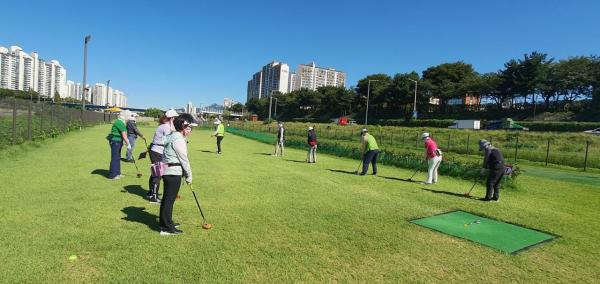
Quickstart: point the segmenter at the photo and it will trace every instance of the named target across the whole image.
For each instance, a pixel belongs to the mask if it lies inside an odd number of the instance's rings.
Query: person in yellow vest
[[[220,154],[221,154],[221,141],[223,140],[224,136],[225,130],[224,126],[219,119],[215,119],[214,124],[217,125],[215,132],[210,136],[216,136],[217,140],[217,149],[218,149],[217,153]]]
[[[373,175],[377,175],[377,158],[380,152],[378,145],[375,138],[369,134],[367,129],[361,129],[361,150],[363,154],[362,161],[362,171],[359,175],[364,175],[368,172],[369,164],[372,164],[372,171]]]

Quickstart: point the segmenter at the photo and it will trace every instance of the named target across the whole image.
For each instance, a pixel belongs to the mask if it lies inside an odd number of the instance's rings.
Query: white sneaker
[[[121,178],[120,174],[119,176],[114,176],[116,177],[111,178],[111,180],[117,180],[121,179]]]
[[[171,231],[173,232],[167,231],[160,231],[160,235],[163,236],[169,236],[178,235],[182,233],[183,232],[179,231],[175,230],[177,231]]]
[[[433,183],[428,182],[421,182],[420,184],[425,185],[429,185]]]

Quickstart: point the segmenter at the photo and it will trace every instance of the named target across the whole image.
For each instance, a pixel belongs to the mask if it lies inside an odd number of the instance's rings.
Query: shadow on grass
[[[437,190],[426,188],[422,187],[421,189],[427,191],[437,194],[442,194],[447,195],[464,198],[471,199],[478,199],[478,198],[471,196],[467,196],[463,194],[453,192]]]
[[[298,163],[308,163],[307,161],[303,160],[298,160],[284,159],[284,161]]]
[[[212,151],[207,150],[200,150],[201,152],[206,153],[217,153]]]
[[[94,170],[90,173],[93,174],[98,175],[108,178],[109,172],[108,170],[104,169],[97,169],[95,170]]]
[[[339,173],[349,174],[353,175],[357,175],[356,172],[357,171],[350,171],[342,170],[332,169],[328,169],[329,171]]]
[[[159,231],[158,222],[158,216],[152,214],[145,211],[145,207],[135,207],[132,206],[128,207],[124,207],[121,211],[127,215],[121,220],[140,223],[145,225],[149,228],[154,231]]]
[[[255,153],[253,154],[258,155],[270,156],[273,154],[267,153]]]
[[[132,194],[137,195],[141,197],[145,197],[147,193],[147,191],[140,185],[126,185],[125,187],[124,185],[122,192],[126,192]]]
[[[380,177],[382,178],[392,180],[407,182],[410,182],[417,183],[418,181],[410,179],[407,178],[407,179],[393,177],[381,176]]]

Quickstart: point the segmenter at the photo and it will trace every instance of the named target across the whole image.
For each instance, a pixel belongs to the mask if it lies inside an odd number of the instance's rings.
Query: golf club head
[[[203,223],[202,226],[203,229],[208,230],[212,229],[212,224],[207,223]]]
[[[137,178],[141,178],[143,176],[142,173],[137,173]]]
[[[142,159],[146,158],[147,152],[148,151],[140,153],[139,158],[138,156],[138,160],[141,159]]]

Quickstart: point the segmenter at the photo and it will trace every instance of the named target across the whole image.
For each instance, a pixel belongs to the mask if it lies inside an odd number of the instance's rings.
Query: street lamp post
[[[368,80],[368,85],[367,100],[366,104],[365,119],[365,127],[367,126],[368,120],[369,101],[370,97],[370,88],[371,82],[375,82],[380,80]]]
[[[82,114],[85,109],[85,98],[86,89],[87,69],[87,49],[88,43],[91,39],[91,35],[87,35],[84,39],[84,67],[83,74],[82,103]]]
[[[111,80],[107,80],[106,91],[106,101],[108,102],[109,91],[110,81]]]
[[[268,117],[268,121],[272,120],[271,119],[271,115],[272,105],[273,94],[274,90],[272,90],[270,91],[269,100],[269,106]]]
[[[277,110],[278,98],[275,98],[274,114],[275,119],[277,119]]]
[[[411,81],[415,83],[414,99],[413,108],[413,118],[416,119],[417,119],[417,107],[416,109],[417,101],[417,91],[418,81],[412,79],[408,79]]]

